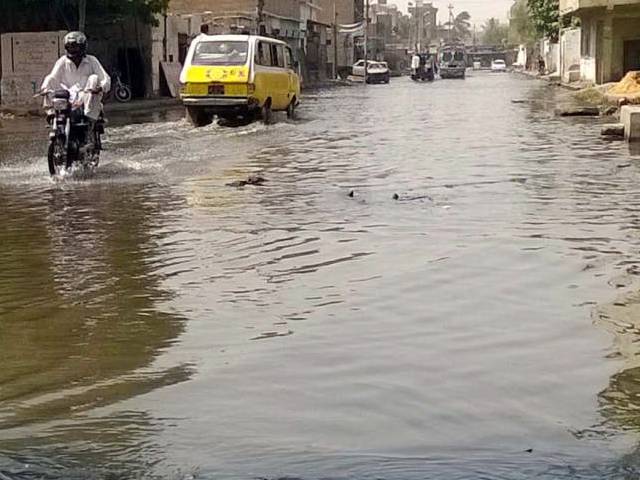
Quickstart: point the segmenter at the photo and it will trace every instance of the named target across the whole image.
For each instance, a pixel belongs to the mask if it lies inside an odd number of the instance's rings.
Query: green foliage
[[[50,28],[62,28],[72,30],[77,28],[79,16],[79,0],[0,0],[0,9],[5,17],[0,19],[0,31],[17,31],[25,29]],[[142,23],[153,24],[157,23],[154,15],[165,11],[170,0],[94,0],[87,2],[86,12],[89,24],[93,20],[116,23],[127,17],[137,17]]]
[[[559,0],[528,0],[527,5],[537,34],[541,37],[547,37],[557,41],[560,25],[559,10]]]
[[[126,17],[136,17],[144,23],[157,25],[157,21],[154,15],[166,11],[168,6],[169,0],[99,0],[92,2],[88,2],[87,9],[87,14],[99,18],[106,18],[116,22]]]
[[[509,32],[508,43],[513,45],[520,44],[530,45],[536,40],[537,34],[535,26],[532,17],[529,12],[528,0],[516,0],[513,5],[510,11]]]
[[[509,26],[500,22],[497,18],[489,18],[482,27],[482,43],[486,45],[499,46],[504,45],[508,42],[509,32]]]

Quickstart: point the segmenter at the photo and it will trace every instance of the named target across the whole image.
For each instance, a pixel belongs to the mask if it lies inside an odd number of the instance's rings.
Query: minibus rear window
[[[244,65],[247,61],[249,47],[248,42],[240,41],[205,41],[199,43],[196,47],[192,63],[194,65]]]

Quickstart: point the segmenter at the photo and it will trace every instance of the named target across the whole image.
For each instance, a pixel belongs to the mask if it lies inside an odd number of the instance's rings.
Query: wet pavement
[[[298,121],[230,128],[191,129],[176,109],[135,118],[112,117],[102,165],[93,175],[50,180],[46,171],[46,132],[39,121],[4,121],[0,133],[0,473],[11,479],[98,478],[218,479],[293,478],[310,479],[627,478],[640,470],[640,379],[637,278],[640,271],[640,156],[625,144],[601,140],[597,120],[555,118],[556,100],[568,94],[544,83],[507,75],[475,74],[464,80],[417,84],[401,77],[389,85],[330,89],[307,94]],[[267,182],[238,188],[226,185],[256,173]]]

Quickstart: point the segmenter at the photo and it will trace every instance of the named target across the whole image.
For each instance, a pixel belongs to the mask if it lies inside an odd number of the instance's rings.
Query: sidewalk
[[[143,113],[151,111],[180,107],[181,103],[179,99],[168,97],[161,97],[159,98],[138,99],[127,103],[119,103],[113,100],[111,100],[104,105],[105,114],[116,113]]]
[[[112,100],[108,101],[105,105],[104,110],[107,115],[113,113],[142,113],[172,108],[178,108],[181,104],[179,99],[167,97],[162,97],[158,98],[139,99],[126,103],[119,103]],[[7,116],[9,115],[19,117],[40,117],[44,116],[44,111],[42,108],[26,107],[11,107],[0,106],[0,114]]]

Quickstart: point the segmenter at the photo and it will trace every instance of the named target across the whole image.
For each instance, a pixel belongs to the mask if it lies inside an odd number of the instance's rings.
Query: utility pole
[[[78,30],[82,32],[84,32],[86,27],[86,8],[87,0],[78,0],[78,19],[79,17],[78,26]]]
[[[422,5],[416,4],[416,9],[418,26],[417,27],[418,30],[417,35],[417,48],[419,54],[422,50],[422,37],[424,26],[424,22]]]
[[[365,0],[366,4],[365,5],[364,32],[364,74],[365,86],[367,82],[368,70],[368,37],[369,15],[369,0]]]
[[[265,1],[263,0],[258,0],[257,5],[257,32],[255,32],[259,35],[263,35],[262,28],[264,24],[264,11]]]
[[[449,10],[449,27],[448,38],[450,44],[451,42],[452,32],[454,24],[454,20],[453,11],[454,8],[452,4],[449,4],[448,8]]]
[[[338,15],[336,5],[336,0],[334,0],[333,4],[334,14],[334,30],[333,34],[334,48],[333,74],[333,79],[338,79]]]

